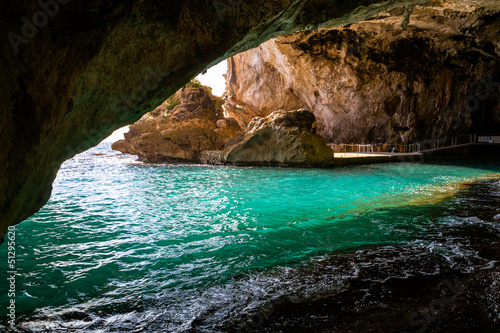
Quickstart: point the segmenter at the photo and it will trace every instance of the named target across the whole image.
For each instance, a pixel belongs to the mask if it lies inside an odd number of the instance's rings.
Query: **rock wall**
[[[380,14],[366,21],[339,28],[300,32],[271,40],[254,49],[235,56],[228,61],[226,114],[236,118],[243,127],[255,116],[265,116],[277,109],[289,110],[305,107],[314,112],[318,120],[319,133],[335,143],[409,143],[434,138],[472,133],[494,133],[500,130],[499,86],[500,82],[500,28],[499,1],[496,5],[470,1],[431,1],[425,6],[394,9]]]
[[[5,0],[0,3],[0,73],[1,82],[0,103],[0,242],[8,228],[35,213],[49,199],[53,181],[62,162],[95,145],[118,128],[136,121],[159,105],[199,73],[226,58],[252,48],[273,37],[312,27],[332,27],[361,21],[389,8],[424,2],[426,0],[356,0],[343,2],[322,0],[261,0],[245,1],[207,0],[132,0],[128,1],[110,0],[74,0],[70,1],[56,0],[28,1]]]
[[[137,155],[140,159],[151,162],[200,162],[201,151],[212,150],[222,150],[226,142],[242,133],[242,130],[234,118],[223,118],[222,106],[223,100],[212,95],[210,88],[203,86],[197,87],[189,86],[180,90],[152,112],[146,114],[138,121],[130,126],[129,132],[124,134],[125,139],[112,144],[112,149],[127,153]]]

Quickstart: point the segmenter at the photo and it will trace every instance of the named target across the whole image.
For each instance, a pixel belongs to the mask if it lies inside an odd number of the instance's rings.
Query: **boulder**
[[[333,165],[333,151],[327,145],[326,139],[315,134],[315,124],[316,118],[312,112],[305,110],[295,111],[276,111],[264,118],[256,117],[250,122],[242,135],[229,141],[223,153],[226,163],[237,165],[282,166],[300,166],[309,167]]]
[[[112,149],[127,153],[136,155],[142,160],[153,162],[200,162],[200,152],[205,151],[222,150],[228,140],[241,134],[242,130],[236,120],[223,118],[222,99],[215,97],[211,94],[210,88],[196,85],[187,87],[179,91],[155,110],[145,115],[138,121],[130,126],[130,131],[124,135],[126,139],[113,143]]]

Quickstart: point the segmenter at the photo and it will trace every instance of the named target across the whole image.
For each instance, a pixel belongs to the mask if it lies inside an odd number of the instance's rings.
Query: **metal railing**
[[[408,154],[429,152],[439,150],[450,149],[477,144],[483,144],[487,143],[492,144],[500,144],[500,135],[493,135],[489,134],[485,135],[479,134],[471,134],[454,137],[447,137],[438,139],[419,142],[407,145],[393,144],[329,144],[329,145],[335,153],[344,153],[345,155],[348,153],[365,154],[388,153],[404,153]]]
[[[418,146],[417,144],[405,145],[399,145],[377,144],[330,144],[330,146],[335,153],[344,153],[344,157],[349,153],[355,153],[357,157],[360,154],[366,154],[389,153],[417,153]]]
[[[427,152],[446,149],[452,149],[456,147],[471,145],[475,144],[477,139],[477,135],[464,135],[464,136],[445,138],[447,137],[434,140],[423,141],[418,143],[420,152]]]

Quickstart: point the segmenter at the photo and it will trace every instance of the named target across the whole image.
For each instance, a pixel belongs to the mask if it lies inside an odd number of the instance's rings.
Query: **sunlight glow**
[[[129,131],[129,126],[125,126],[115,131],[108,137],[101,142],[111,142],[113,143],[120,140],[123,140],[124,138],[123,134]]]
[[[201,74],[197,76],[197,79],[204,85],[210,86],[212,89],[212,93],[216,96],[221,97],[225,90],[225,79],[223,75],[227,73],[227,60],[225,60],[207,70],[206,74]]]

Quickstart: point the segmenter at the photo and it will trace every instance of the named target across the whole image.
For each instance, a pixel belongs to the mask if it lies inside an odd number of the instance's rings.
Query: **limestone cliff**
[[[325,139],[315,133],[315,116],[309,111],[303,110],[295,111],[276,111],[264,118],[256,117],[250,122],[242,135],[228,142],[222,156],[226,163],[238,165],[266,165],[289,166],[326,166],[333,165],[333,150],[327,146]]]
[[[339,26],[364,20],[389,8],[425,2],[425,0],[357,0],[347,1],[311,0],[258,0],[246,1],[206,0],[105,0],[74,0],[70,1],[56,0],[28,1],[6,0],[0,2],[0,71],[1,84],[0,101],[0,240],[2,240],[9,225],[13,225],[35,213],[49,199],[53,181],[61,164],[67,159],[95,145],[118,128],[136,121],[155,108],[199,73],[226,58],[254,47],[271,38],[307,28]],[[496,4],[498,0],[480,0],[479,2]]]
[[[476,1],[429,1],[427,5],[389,10],[366,21],[337,28],[314,31],[304,31],[271,40],[254,49],[233,57],[228,61],[226,114],[236,118],[243,127],[255,116],[265,116],[274,110],[306,108],[314,112],[318,120],[319,133],[335,143],[373,143],[378,142],[403,143],[475,132],[498,132],[500,128],[499,86],[500,82],[500,27],[499,2],[492,6]]]
[[[234,118],[223,118],[222,106],[223,100],[212,95],[210,88],[203,86],[189,86],[180,90],[166,101],[159,107],[143,116],[139,121],[131,125],[129,132],[124,134],[126,140],[120,140],[112,145],[112,149],[127,153],[137,155],[140,159],[152,162],[200,162],[200,155],[203,150],[222,150],[227,141],[242,134],[242,130]]]

